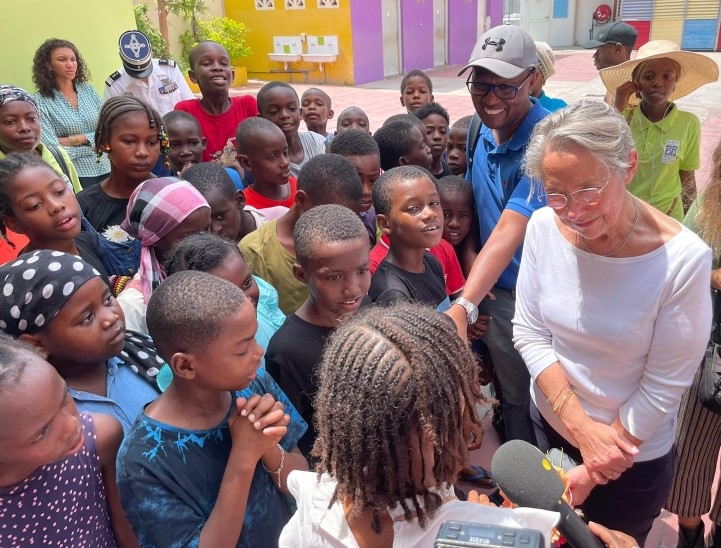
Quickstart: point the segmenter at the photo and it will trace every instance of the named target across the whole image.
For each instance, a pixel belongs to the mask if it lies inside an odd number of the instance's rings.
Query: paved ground
[[[556,73],[547,83],[545,89],[549,96],[562,98],[569,102],[587,98],[602,99],[606,92],[591,59],[592,51],[580,49],[556,50]],[[372,130],[378,128],[389,115],[406,112],[399,102],[401,76],[397,76],[380,81],[354,87],[322,85],[332,99],[334,112],[338,115],[345,108],[352,105],[359,106],[368,114]],[[697,181],[702,187],[709,177],[711,153],[721,138],[721,81],[704,87],[677,102],[680,108],[692,112],[698,116],[702,125],[702,166],[695,176]],[[427,71],[433,80],[435,99],[449,111],[452,122],[465,115],[473,114],[473,107],[463,79],[456,76],[460,66],[446,66]],[[657,520],[646,544],[647,548],[668,548],[676,546],[676,517],[664,511]],[[500,442],[489,422],[487,426],[483,447],[472,455],[472,462],[489,468],[492,455]],[[255,93],[265,82],[250,82],[248,86],[233,91],[239,93]],[[300,83],[292,83],[299,94],[312,85]],[[721,66],[721,53],[709,53],[708,56]],[[335,130],[335,121],[330,121],[328,130]]]

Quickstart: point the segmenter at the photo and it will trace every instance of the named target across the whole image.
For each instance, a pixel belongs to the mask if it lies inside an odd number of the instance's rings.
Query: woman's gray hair
[[[566,151],[572,147],[578,147],[590,153],[607,167],[611,173],[623,173],[629,166],[629,154],[634,148],[634,143],[628,123],[616,109],[603,102],[594,100],[581,100],[546,117],[535,126],[530,142],[525,154],[523,165],[526,175],[536,182],[542,181],[541,171],[543,159],[549,151]]]

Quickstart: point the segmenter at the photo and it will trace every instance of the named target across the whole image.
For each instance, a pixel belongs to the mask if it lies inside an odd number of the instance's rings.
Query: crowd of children
[[[326,90],[309,87],[300,98],[291,84],[274,80],[253,96],[229,96],[233,72],[228,52],[216,42],[203,41],[191,50],[189,78],[200,86],[201,98],[183,101],[162,118],[151,106],[132,96],[111,97],[102,106],[95,134],[95,154],[111,161],[108,178],[81,191],[70,158],[42,144],[36,103],[23,89],[0,85],[0,228],[12,249],[0,277],[0,545],[135,546],[389,546],[399,539],[428,544],[445,518],[478,520],[478,506],[456,500],[458,477],[494,485],[483,468],[469,467],[468,450],[481,442],[479,361],[487,353],[481,340],[492,318],[481,315],[467,331],[473,347],[465,345],[444,312],[461,293],[479,248],[477,206],[467,175],[470,115],[455,121],[434,97],[432,80],[421,70],[408,71],[401,84],[400,104],[407,110],[374,129],[360,106],[350,106],[336,116]],[[548,537],[556,514],[484,508],[488,519],[538,528]],[[161,158],[174,176],[157,178],[150,172]],[[10,131],[7,119],[22,128]]]

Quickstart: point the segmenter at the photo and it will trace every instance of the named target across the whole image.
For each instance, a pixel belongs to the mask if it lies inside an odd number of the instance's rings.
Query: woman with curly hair
[[[67,40],[52,38],[45,41],[35,53],[33,63],[33,80],[38,89],[35,98],[40,110],[42,125],[42,139],[45,144],[53,146],[62,146],[70,157],[78,172],[81,184],[85,188],[106,179],[110,170],[110,162],[105,156],[98,161],[95,152],[94,134],[101,106],[101,99],[93,87],[87,81],[90,74],[76,46]]]

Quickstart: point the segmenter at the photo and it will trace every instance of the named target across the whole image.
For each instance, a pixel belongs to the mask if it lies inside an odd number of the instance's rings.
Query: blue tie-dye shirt
[[[122,506],[140,542],[143,547],[198,547],[201,530],[213,510],[231,449],[231,438],[227,420],[211,430],[185,430],[153,420],[143,413],[138,418],[122,443],[118,455],[117,477]],[[278,490],[273,478],[263,468],[260,461],[256,467],[249,493],[242,531],[237,546],[248,547],[276,546],[281,531],[292,515],[286,496]],[[263,370],[259,370],[257,377],[248,388],[237,393],[238,397],[269,393],[283,403],[291,421],[281,444],[286,451],[293,449],[308,426],[272,378]]]

